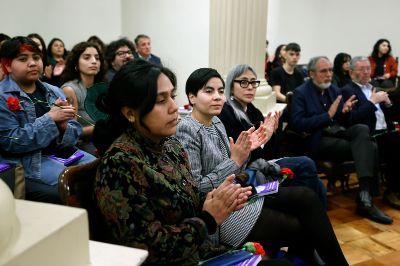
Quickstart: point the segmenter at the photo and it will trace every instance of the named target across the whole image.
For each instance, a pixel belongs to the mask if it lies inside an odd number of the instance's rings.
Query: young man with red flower
[[[75,110],[66,100],[60,89],[40,81],[39,78],[42,73],[43,67],[41,51],[31,39],[24,37],[15,37],[5,42],[2,46],[0,53],[1,66],[7,76],[0,84],[0,134],[7,138],[0,138],[0,163],[21,164],[24,169],[26,180],[26,199],[56,203],[60,201],[58,195],[58,175],[65,168],[64,164],[51,159],[47,155],[53,154],[61,150],[75,145],[82,131],[81,125],[74,120]],[[84,152],[84,157],[75,163],[85,163],[94,159],[94,157]]]

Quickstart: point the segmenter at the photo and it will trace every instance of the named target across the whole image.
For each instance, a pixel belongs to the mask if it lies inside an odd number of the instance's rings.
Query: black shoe
[[[372,220],[378,223],[387,224],[391,224],[393,223],[393,219],[389,216],[382,212],[380,209],[373,205],[371,195],[366,191],[360,191],[357,200],[357,206],[356,213],[364,217]]]
[[[396,209],[400,209],[400,199],[397,193],[386,191],[383,197],[383,201],[389,205],[390,206]]]

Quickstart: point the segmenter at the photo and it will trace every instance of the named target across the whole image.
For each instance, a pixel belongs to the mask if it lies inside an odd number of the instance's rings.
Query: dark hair
[[[224,81],[221,76],[217,71],[217,70],[210,68],[200,68],[191,73],[186,82],[185,91],[189,101],[189,104],[192,105],[190,102],[189,98],[189,94],[197,95],[198,91],[202,89],[205,84],[212,78],[214,77],[219,78],[222,82],[222,83],[225,88],[225,84]]]
[[[283,60],[285,59],[281,58],[281,57],[280,53],[284,46],[286,46],[286,44],[282,44],[278,46],[275,51],[274,56],[272,63],[273,67],[277,67],[283,64]]]
[[[129,122],[123,115],[121,111],[121,107],[129,107],[139,112],[139,121],[143,127],[148,128],[143,122],[144,116],[151,112],[156,102],[157,92],[157,84],[158,78],[161,73],[165,74],[170,80],[174,87],[176,87],[176,78],[173,72],[164,67],[157,66],[140,59],[135,59],[124,64],[111,81],[107,94],[103,100],[97,102],[99,109],[109,114],[108,120],[99,120],[96,124],[93,135],[93,141],[100,154],[103,154],[113,142],[117,138],[126,130],[132,126]]]
[[[34,53],[36,53],[42,56],[42,53],[37,45],[34,41],[27,37],[23,36],[18,36],[5,41],[2,45],[0,51],[0,59],[2,64],[3,72],[7,74],[8,72],[5,66],[11,64],[11,61],[17,57],[21,52],[23,49],[28,50]]]
[[[335,56],[334,61],[333,72],[340,77],[341,77],[344,75],[342,67],[345,62],[350,62],[351,58],[351,57],[349,54],[345,53],[340,53]]]
[[[139,40],[139,39],[143,38],[150,39],[150,37],[144,34],[139,34],[139,36],[138,34],[134,40],[136,46],[138,46]]]
[[[94,35],[93,35],[88,38],[87,42],[93,43],[99,46],[100,49],[103,54],[106,48],[106,47],[104,43],[98,36]]]
[[[61,79],[61,84],[62,84],[68,81],[76,79],[80,80],[80,71],[78,67],[79,65],[79,59],[82,54],[87,48],[91,47],[95,48],[99,55],[100,64],[100,68],[99,72],[95,75],[94,79],[94,83],[104,81],[105,71],[105,66],[103,54],[101,53],[100,49],[96,44],[88,42],[80,42],[74,46],[67,57],[65,69],[62,74]]]
[[[0,33],[0,45],[1,47],[1,43],[4,41],[11,39],[9,36],[3,33]]]
[[[47,47],[47,62],[52,65],[55,65],[56,63],[56,62],[53,56],[51,49],[54,42],[58,41],[62,43],[64,47],[64,50],[63,59],[66,59],[68,52],[63,41],[61,39],[57,38],[53,38],[49,43]]]
[[[292,43],[287,44],[285,48],[285,51],[289,51],[300,52],[301,50],[300,45],[296,43],[292,42]]]
[[[35,38],[39,40],[41,44],[42,48],[42,52],[43,56],[42,58],[44,67],[47,66],[47,59],[46,54],[47,56],[47,50],[46,45],[44,40],[39,34],[35,33],[32,33],[27,35],[27,37],[31,39]]]
[[[132,51],[133,54],[135,51],[135,47],[133,43],[129,40],[125,38],[121,38],[121,39],[111,42],[107,47],[105,54],[106,62],[107,60],[108,67],[111,67],[116,55],[116,51],[121,47],[126,46]]]
[[[387,42],[389,48],[388,53],[383,55],[383,58],[385,58],[391,55],[392,48],[390,42],[386,39],[380,39],[374,44],[373,49],[373,51],[371,55],[373,58],[377,59],[379,54],[379,47],[383,42]]]

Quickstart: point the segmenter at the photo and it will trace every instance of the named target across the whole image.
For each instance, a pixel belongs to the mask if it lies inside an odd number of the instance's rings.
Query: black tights
[[[289,247],[289,252],[294,254],[309,262],[313,260],[314,248],[323,260],[329,265],[348,265],[336,237],[329,219],[318,198],[313,191],[305,187],[280,187],[278,193],[265,197],[263,208],[259,217],[251,232],[244,242],[251,241],[260,242],[265,248],[272,248]]]

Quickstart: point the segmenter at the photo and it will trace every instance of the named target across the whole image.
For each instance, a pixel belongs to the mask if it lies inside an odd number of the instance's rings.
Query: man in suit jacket
[[[393,222],[392,218],[385,214],[372,203],[371,190],[374,191],[374,181],[376,177],[377,171],[378,160],[376,143],[371,139],[368,126],[361,124],[350,125],[352,113],[351,112],[352,108],[356,102],[355,96],[351,96],[345,103],[342,99],[341,91],[335,86],[331,84],[333,73],[332,65],[328,58],[323,56],[319,56],[311,59],[308,65],[310,79],[294,90],[290,122],[294,130],[301,132],[306,132],[310,136],[306,142],[307,151],[310,156],[317,159],[336,161],[354,160],[359,182],[359,191],[357,197],[357,213],[363,216],[380,223],[389,224]]]
[[[357,101],[353,108],[351,124],[361,123],[368,126],[372,136],[374,136],[378,144],[380,160],[386,162],[385,176],[387,183],[383,199],[391,206],[400,210],[400,181],[397,177],[398,172],[397,167],[400,162],[399,156],[393,156],[391,151],[395,151],[400,150],[400,137],[399,132],[395,132],[392,118],[395,114],[394,108],[387,92],[382,91],[378,91],[370,84],[371,66],[367,57],[356,56],[352,59],[350,65],[350,74],[352,82],[343,87],[343,96],[344,100],[355,94]]]
[[[156,65],[162,66],[162,63],[160,58],[155,55],[151,53],[151,40],[149,36],[143,34],[139,34],[135,39],[135,43],[137,51],[135,52],[137,52],[136,56]]]

